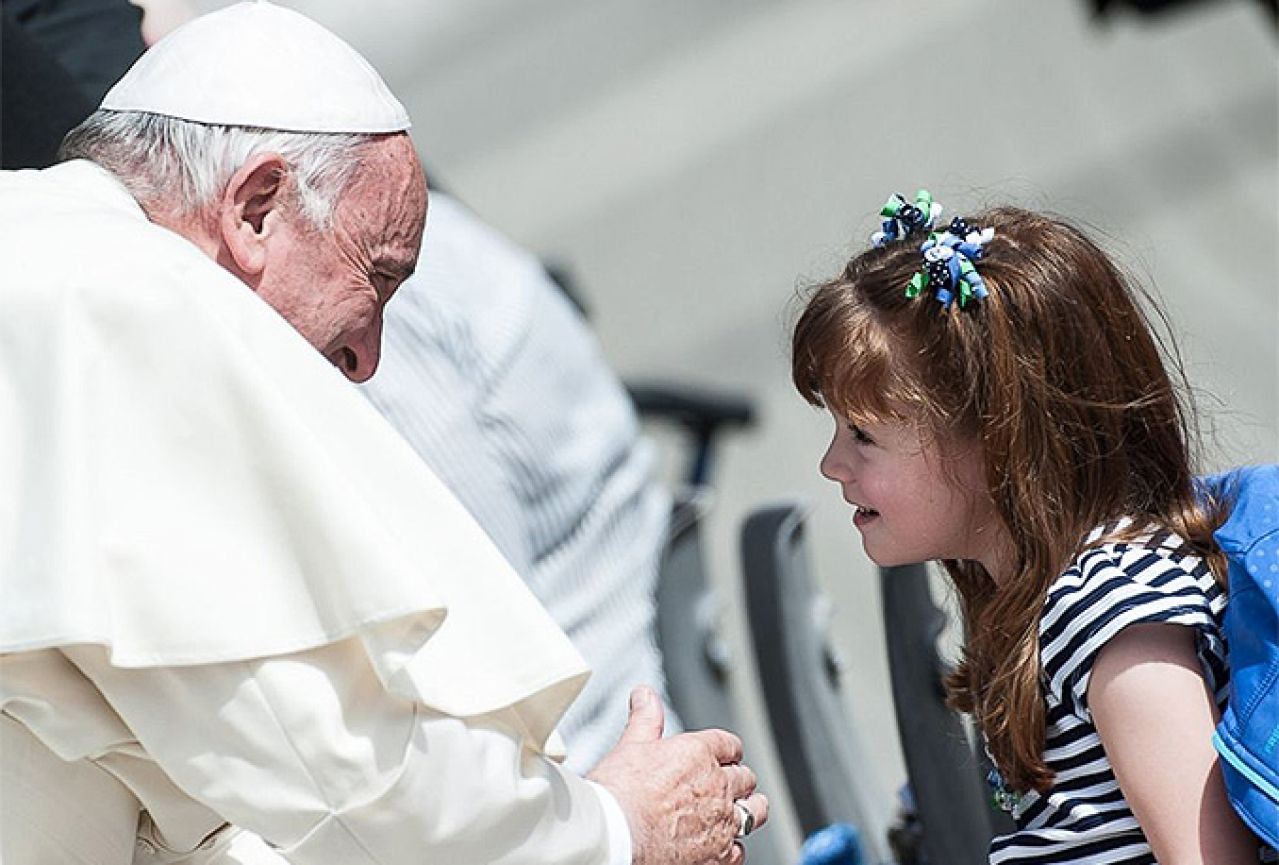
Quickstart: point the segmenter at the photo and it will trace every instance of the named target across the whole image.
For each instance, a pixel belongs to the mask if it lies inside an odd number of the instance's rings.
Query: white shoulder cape
[[[149,222],[128,193],[96,165],[76,161],[44,171],[0,172],[0,653],[86,642],[103,644],[119,667],[201,664],[288,653],[358,635],[388,688],[448,714],[467,716],[518,705],[531,742],[541,745],[586,678],[584,662],[460,504],[342,376],[255,294],[184,239]]]

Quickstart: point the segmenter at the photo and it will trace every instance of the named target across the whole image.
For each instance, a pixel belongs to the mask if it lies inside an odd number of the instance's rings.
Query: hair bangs
[[[902,408],[913,403],[916,390],[908,379],[909,371],[901,367],[895,345],[897,341],[879,316],[856,296],[855,291],[847,283],[840,281],[820,286],[814,293],[795,327],[793,341],[792,376],[797,390],[810,403],[851,421],[872,421],[903,418]]]

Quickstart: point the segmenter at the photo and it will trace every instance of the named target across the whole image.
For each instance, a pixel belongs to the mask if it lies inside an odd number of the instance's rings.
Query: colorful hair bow
[[[894,193],[881,209],[880,215],[884,217],[880,230],[873,234],[871,240],[874,247],[882,246],[891,241],[908,236],[914,232],[931,230],[936,219],[942,211],[942,206],[933,201],[931,194],[926,190],[917,190],[914,204],[909,203],[899,193]]]
[[[897,193],[892,194],[879,213],[884,217],[880,230],[872,234],[871,243],[877,247],[908,237],[916,231],[929,231],[928,237],[919,248],[924,260],[919,271],[913,275],[905,291],[907,298],[915,298],[927,288],[931,288],[937,301],[948,310],[957,296],[962,309],[970,300],[987,298],[989,292],[974,263],[982,257],[985,245],[995,236],[993,228],[980,229],[972,227],[961,217],[954,217],[947,228],[939,232],[932,229],[943,208],[926,189],[917,191],[913,205]]]
[[[972,299],[984,299],[989,293],[974,263],[984,255],[984,247],[994,236],[994,228],[976,229],[970,227],[964,219],[956,217],[944,231],[931,233],[920,249],[924,259],[923,267],[911,279],[905,291],[907,297],[914,298],[927,288],[931,287],[938,302],[948,309],[957,296],[961,309]]]

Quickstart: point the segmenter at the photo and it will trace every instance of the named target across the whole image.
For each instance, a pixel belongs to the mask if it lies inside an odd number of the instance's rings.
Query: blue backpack
[[[1228,520],[1214,534],[1228,558],[1229,595],[1224,621],[1230,668],[1229,702],[1212,741],[1218,752],[1228,793],[1237,812],[1266,843],[1279,849],[1279,465],[1245,467],[1210,479],[1209,484],[1236,499]]]

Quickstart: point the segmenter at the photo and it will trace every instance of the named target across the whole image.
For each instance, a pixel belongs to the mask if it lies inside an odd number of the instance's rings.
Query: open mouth
[[[879,512],[871,508],[860,505],[855,505],[855,515],[865,517],[878,516]]]

